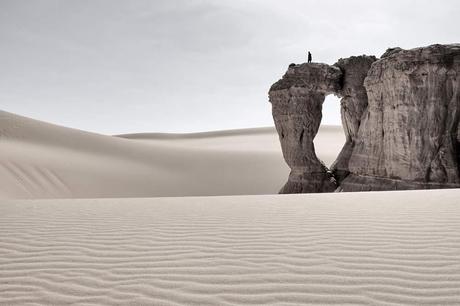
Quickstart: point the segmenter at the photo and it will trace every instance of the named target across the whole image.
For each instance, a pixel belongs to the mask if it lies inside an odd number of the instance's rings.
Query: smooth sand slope
[[[289,172],[282,156],[277,134],[273,128],[266,128],[179,135],[171,134],[136,134],[117,137],[96,134],[54,125],[0,111],[0,198],[73,198],[173,196],[267,194],[276,194],[286,180]],[[344,142],[344,137],[341,127],[324,127],[316,143],[322,159],[328,164],[332,163]]]
[[[288,305],[300,304],[437,305],[460,305],[460,190],[288,195],[138,199],[114,199],[2,201],[0,208],[0,305],[35,303],[59,305],[67,304],[104,305],[260,305],[265,304]]]

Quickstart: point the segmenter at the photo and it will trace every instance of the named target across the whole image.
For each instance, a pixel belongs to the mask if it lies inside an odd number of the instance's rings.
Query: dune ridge
[[[208,131],[204,132],[186,133],[136,133],[113,135],[118,137],[130,139],[150,139],[148,140],[157,139],[185,139],[190,138],[192,139],[208,137],[219,137],[240,135],[253,134],[269,134],[276,133],[275,127],[261,127],[259,128],[235,129],[230,130]]]
[[[444,305],[458,305],[460,300],[460,208],[458,201],[460,190],[432,190],[343,194],[295,195],[130,199],[103,199],[2,201],[0,208],[0,304],[14,305],[31,304],[66,304],[75,303],[89,305],[129,304],[172,305],[287,305],[291,304]]]
[[[129,197],[191,196],[261,194],[273,194],[277,193],[289,171],[283,159],[277,134],[273,128],[261,128],[188,134],[184,135],[147,133],[143,134],[112,136],[102,135],[59,126],[0,111],[0,175],[0,198],[84,198]],[[343,133],[340,127],[331,128],[325,127],[323,135],[318,141],[318,146],[324,153],[321,157],[328,163],[332,162],[344,139]]]

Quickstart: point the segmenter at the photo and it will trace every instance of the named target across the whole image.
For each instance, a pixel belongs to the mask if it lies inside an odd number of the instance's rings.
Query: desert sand
[[[137,134],[113,136],[101,135],[58,126],[0,111],[0,305],[60,305],[67,304],[90,305],[256,305],[334,304],[401,305],[460,305],[460,190],[403,191],[391,192],[275,195],[287,179],[288,169],[283,160],[275,128],[265,128],[190,134]],[[319,158],[331,164],[344,142],[341,127],[322,127],[315,143]]]
[[[0,305],[44,304],[127,305],[279,305],[311,304],[370,305],[460,305],[460,299],[460,190],[438,190],[434,191],[410,191],[292,195],[278,195],[133,199],[27,200],[18,201],[4,200],[0,206]]]
[[[76,198],[186,196],[231,195],[258,194],[276,194],[286,181],[289,170],[283,159],[277,134],[273,127],[253,129],[187,134],[137,134],[118,137],[103,135],[62,127],[0,111],[0,176],[2,180],[0,187],[0,198]],[[318,150],[325,153],[319,156],[328,164],[332,163],[345,140],[340,126],[327,126],[322,129],[317,142]]]

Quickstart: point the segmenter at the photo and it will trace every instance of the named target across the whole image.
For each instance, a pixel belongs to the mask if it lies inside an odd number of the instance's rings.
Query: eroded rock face
[[[409,50],[394,48],[387,50],[380,60],[372,56],[363,56],[341,59],[333,66],[322,64],[291,65],[284,77],[270,88],[269,95],[276,127],[279,134],[285,160],[292,170],[288,181],[281,193],[318,192],[332,191],[339,183],[339,189],[345,191],[437,188],[460,188],[460,45],[452,45],[437,45]],[[330,180],[330,174],[325,166],[316,157],[313,141],[320,125],[322,104],[326,95],[331,93],[342,97],[341,106],[342,121],[346,137],[346,143],[332,168],[334,174],[337,179],[335,183]]]
[[[364,83],[368,97],[368,108],[361,123],[349,163],[349,169],[352,174],[343,181],[341,187],[344,191],[367,190],[412,189],[450,187],[460,187],[459,166],[460,68],[460,45],[434,45],[428,47],[387,52],[384,57],[373,64]]]
[[[377,60],[375,56],[369,56],[364,55],[360,56],[354,56],[340,60],[334,65],[340,68],[343,74],[341,88],[336,94],[341,97],[341,118],[346,138],[346,142],[339,155],[331,168],[339,184],[349,173],[348,165],[353,149],[355,140],[357,136],[363,114],[367,108],[368,102],[367,92],[364,86],[364,80],[373,62]]]
[[[315,154],[313,140],[318,131],[322,116],[322,105],[327,94],[339,91],[342,73],[338,67],[314,63],[291,66],[281,80],[273,84],[269,92],[269,99],[272,104],[272,113],[279,136],[284,157],[291,170],[290,176],[285,186],[281,189],[280,193],[331,192],[336,189],[336,185],[328,170]]]

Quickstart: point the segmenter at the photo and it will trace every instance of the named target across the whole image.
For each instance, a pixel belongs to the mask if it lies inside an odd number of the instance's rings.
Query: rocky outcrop
[[[272,104],[272,113],[279,136],[284,157],[291,170],[288,181],[280,192],[285,193],[326,192],[336,190],[336,185],[326,167],[316,156],[314,147],[313,140],[318,131],[322,116],[322,105],[327,94],[337,92],[341,86],[342,71],[337,67],[321,64],[304,64],[300,65],[291,65],[282,79],[272,85],[269,94],[269,99]]]
[[[401,52],[399,51],[403,51],[403,49],[398,47],[394,47],[396,48],[388,48],[385,53],[381,56],[382,59],[395,54]]]
[[[438,188],[460,187],[460,45],[434,45],[427,47],[409,50],[397,48],[390,49],[378,60],[372,56],[361,56],[342,59],[332,66],[324,64],[313,64],[291,65],[284,77],[270,88],[269,95],[276,127],[279,134],[285,160],[292,170],[287,183],[280,192],[285,193],[310,192],[330,192],[337,184],[342,191]],[[330,172],[316,157],[313,141],[320,124],[322,104],[326,95],[332,93],[342,97],[341,104],[342,121],[346,137],[346,143],[332,167],[336,182],[330,181]]]
[[[401,50],[386,53],[384,57],[373,64],[364,82],[368,97],[368,109],[362,121],[349,162],[349,169],[352,174],[344,180],[341,186],[344,191],[365,190],[409,189],[451,187],[460,187],[459,166],[459,150],[460,82],[460,45],[435,45],[427,47],[408,50]]]
[[[363,55],[361,56],[353,56],[349,58],[341,59],[334,65],[340,68],[343,74],[341,88],[336,94],[341,97],[341,118],[346,138],[346,142],[338,157],[331,167],[333,173],[339,184],[349,173],[348,164],[352,153],[362,118],[363,114],[367,108],[368,102],[367,92],[364,86],[364,80],[373,62],[377,60],[375,56],[369,56]]]

